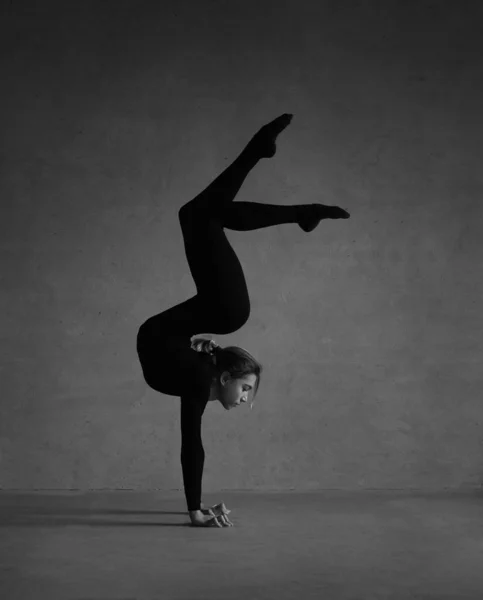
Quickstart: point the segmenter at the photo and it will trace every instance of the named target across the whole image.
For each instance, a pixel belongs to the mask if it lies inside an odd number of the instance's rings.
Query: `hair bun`
[[[220,347],[215,341],[211,339],[201,338],[196,338],[194,335],[191,339],[191,348],[196,351],[205,353],[210,355],[214,354],[215,350]]]

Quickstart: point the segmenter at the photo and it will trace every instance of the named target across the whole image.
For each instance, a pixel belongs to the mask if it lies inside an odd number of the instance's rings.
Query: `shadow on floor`
[[[53,509],[26,507],[10,507],[0,509],[0,527],[23,526],[66,526],[73,525],[96,526],[132,526],[136,527],[149,526],[182,527],[191,526],[190,522],[179,523],[173,522],[157,522],[153,520],[144,522],[136,521],[98,519],[97,516],[110,515],[116,516],[125,515],[131,516],[150,515],[154,517],[164,515],[170,515],[187,517],[186,512],[115,509]]]

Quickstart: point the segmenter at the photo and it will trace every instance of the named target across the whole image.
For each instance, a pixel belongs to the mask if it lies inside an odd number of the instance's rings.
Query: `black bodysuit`
[[[245,151],[199,195],[181,207],[178,214],[187,260],[197,291],[195,296],[148,319],[140,328],[137,339],[137,349],[145,380],[150,387],[164,394],[181,397],[181,419],[182,441],[181,458],[188,511],[200,509],[204,453],[201,437],[201,420],[210,395],[210,388],[215,372],[211,356],[191,350],[191,337],[201,332],[212,332],[219,335],[235,333],[248,321],[250,314],[250,299],[242,266],[225,233],[224,228],[240,231],[249,231],[284,223],[298,223],[300,207],[296,206],[280,206],[249,202],[232,202],[245,178],[260,158],[256,149]]]
[[[202,474],[204,462],[204,452],[201,439],[201,419],[209,397],[214,370],[211,357],[192,351],[190,338],[200,332],[212,332],[223,336],[238,331],[250,317],[250,299],[242,266],[225,233],[224,228],[239,231],[250,231],[287,223],[299,223],[304,206],[272,205],[254,202],[233,202],[246,177],[261,158],[275,156],[275,139],[290,122],[293,115],[285,113],[259,130],[238,157],[199,194],[180,208],[178,214],[187,260],[197,291],[196,295],[182,303],[148,319],[139,330],[137,348],[145,379],[150,387],[165,394],[181,396],[182,450],[181,454],[186,497],[189,511],[200,508]]]

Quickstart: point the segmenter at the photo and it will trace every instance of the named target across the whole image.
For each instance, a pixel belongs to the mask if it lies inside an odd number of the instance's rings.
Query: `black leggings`
[[[197,290],[196,295],[183,302],[149,318],[140,328],[137,339],[137,348],[145,379],[150,387],[165,394],[178,396],[183,394],[182,381],[197,357],[190,347],[190,338],[197,333],[207,332],[224,335],[235,332],[246,323],[250,315],[250,299],[242,267],[236,254],[226,236],[224,228],[240,231],[248,231],[286,223],[298,222],[301,206],[281,206],[247,202],[232,202],[246,177],[259,159],[245,149],[236,160],[203,191],[192,200],[182,206],[178,213],[187,259]]]

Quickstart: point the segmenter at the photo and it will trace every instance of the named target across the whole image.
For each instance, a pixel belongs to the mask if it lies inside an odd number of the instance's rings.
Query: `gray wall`
[[[135,350],[136,329],[146,318],[196,293],[186,261],[177,216],[178,208],[205,187],[234,158],[262,124],[284,112],[295,113],[292,124],[281,137],[275,159],[261,162],[250,176],[237,199],[283,204],[322,203],[342,206],[352,213],[350,221],[325,221],[310,235],[291,224],[252,232],[227,232],[246,272],[252,303],[252,318],[239,333],[214,339],[248,348],[266,367],[253,412],[246,406],[229,414],[217,403],[209,403],[204,417],[205,493],[219,489],[411,488],[478,487],[483,476],[482,437],[482,145],[482,3],[286,1],[42,2],[15,0],[2,3],[1,68],[1,345],[0,484],[3,489],[133,488],[181,489],[179,399],[154,393],[143,381]]]

